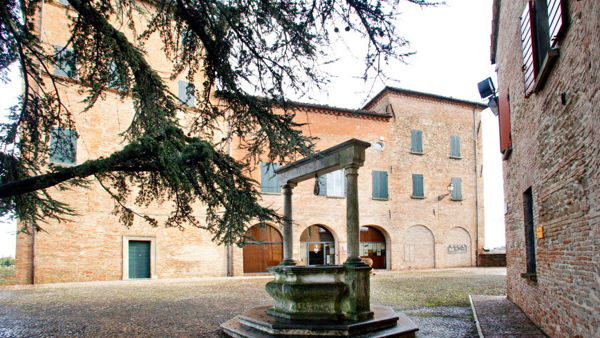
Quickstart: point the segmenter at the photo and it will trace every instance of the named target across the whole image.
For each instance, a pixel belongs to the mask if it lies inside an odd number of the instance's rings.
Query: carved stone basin
[[[275,276],[274,280],[266,284],[266,290],[274,300],[274,306],[266,311],[271,315],[278,317],[290,319],[315,320],[363,320],[372,318],[373,314],[369,309],[368,299],[369,291],[369,276],[370,266],[362,267],[337,265],[335,266],[279,266],[268,268]],[[357,279],[361,279],[361,283],[357,283]]]

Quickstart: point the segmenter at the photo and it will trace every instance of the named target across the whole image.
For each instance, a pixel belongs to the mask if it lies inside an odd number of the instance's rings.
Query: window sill
[[[533,92],[537,92],[543,88],[547,78],[554,64],[558,58],[559,54],[559,48],[556,47],[549,50],[540,68],[540,71],[537,78],[534,83]]]
[[[265,192],[261,191],[261,194],[266,195],[281,195],[281,192]]]
[[[411,195],[411,198],[414,199],[425,199],[425,196],[417,196]]]
[[[382,198],[372,197],[372,200],[384,201],[388,201],[388,198]]]
[[[459,156],[457,156],[459,157],[450,155],[448,158],[451,159],[461,160],[463,158]]]
[[[423,155],[426,153],[422,152],[417,152],[411,151],[408,153],[416,155]]]
[[[327,198],[336,199],[344,199],[347,197],[343,196],[326,196]]]
[[[535,283],[537,283],[537,274],[535,273],[521,273],[521,277],[525,279],[529,280]]]
[[[452,201],[459,201],[459,202],[464,200],[461,198],[457,199],[453,198],[449,199]]]
[[[50,165],[57,167],[72,167],[77,166],[77,165],[76,161],[75,163],[57,162],[49,162]]]

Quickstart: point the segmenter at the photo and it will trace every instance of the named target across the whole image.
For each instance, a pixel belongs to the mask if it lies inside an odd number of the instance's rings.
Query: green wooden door
[[[150,241],[129,241],[129,278],[150,278]]]

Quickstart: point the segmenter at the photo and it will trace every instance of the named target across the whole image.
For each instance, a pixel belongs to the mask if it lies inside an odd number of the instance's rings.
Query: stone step
[[[225,333],[233,337],[263,337],[286,336],[340,336],[363,337],[413,337],[418,328],[406,315],[396,313],[389,307],[374,304],[371,308],[375,315],[373,319],[359,322],[294,321],[273,317],[266,313],[267,306],[263,306],[252,309],[220,325]]]

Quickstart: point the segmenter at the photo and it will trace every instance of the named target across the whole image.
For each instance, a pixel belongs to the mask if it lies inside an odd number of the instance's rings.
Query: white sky
[[[363,63],[360,57],[347,52],[347,48],[339,48],[340,62],[326,69],[335,76],[325,92],[311,94],[314,103],[350,108],[358,108],[387,85],[480,102],[476,84],[491,75],[495,82],[494,68],[490,63],[489,59],[492,5],[492,0],[446,0],[447,5],[436,8],[421,8],[412,4],[401,3],[402,14],[398,23],[398,32],[411,42],[409,50],[418,52],[407,59],[407,64],[394,64],[386,68],[386,76],[398,81],[376,82],[365,82],[356,78],[362,75]],[[484,160],[483,164],[485,213],[485,248],[504,246],[503,192],[497,118],[487,109],[482,115],[482,125]],[[16,227],[14,223],[10,223],[0,220],[0,257],[9,255],[14,256]],[[16,102],[16,98],[21,87],[21,82],[17,79],[9,85],[0,84],[0,111],[4,115],[8,108]]]

